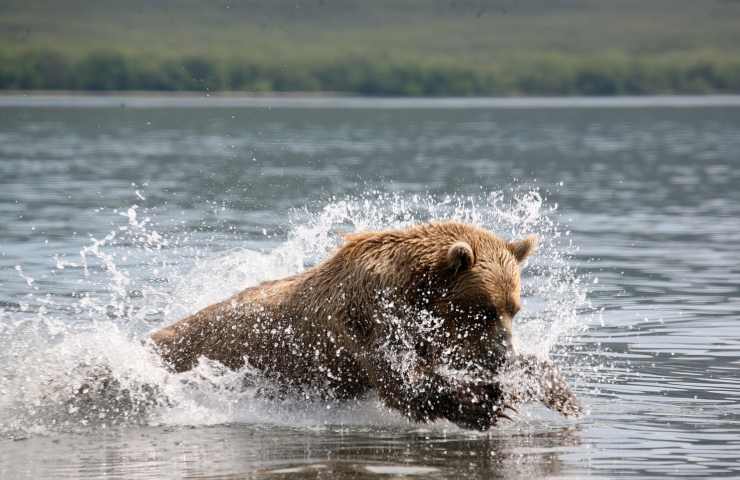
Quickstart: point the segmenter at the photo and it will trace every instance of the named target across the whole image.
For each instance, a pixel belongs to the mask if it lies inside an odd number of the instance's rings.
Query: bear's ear
[[[512,253],[519,263],[521,263],[536,250],[538,242],[538,237],[534,235],[530,235],[523,239],[510,242],[507,245],[508,250]]]
[[[463,241],[458,241],[451,245],[447,252],[446,259],[448,268],[454,273],[456,273],[467,270],[472,267],[475,261],[474,253],[471,246],[467,243]]]

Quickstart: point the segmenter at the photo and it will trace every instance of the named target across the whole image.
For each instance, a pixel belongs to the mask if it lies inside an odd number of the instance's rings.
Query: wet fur
[[[249,288],[151,335],[165,361],[177,372],[191,369],[202,355],[236,370],[247,363],[286,388],[310,388],[340,399],[356,398],[374,388],[387,406],[397,409],[416,422],[445,418],[467,428],[487,429],[503,415],[506,397],[497,383],[464,382],[444,377],[435,370],[442,362],[462,366],[473,362],[489,373],[499,370],[510,356],[511,320],[520,307],[519,264],[536,248],[534,237],[510,243],[481,228],[455,222],[437,222],[391,231],[360,233],[347,237],[345,243],[328,259],[303,273]],[[426,312],[442,319],[442,326],[428,336],[416,336],[414,364],[404,371],[398,368],[387,351],[403,347],[399,329],[414,328],[414,322]],[[443,360],[446,350],[455,352]]]

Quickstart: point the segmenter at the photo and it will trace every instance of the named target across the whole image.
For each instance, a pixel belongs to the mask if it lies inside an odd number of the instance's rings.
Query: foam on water
[[[397,195],[373,192],[357,197],[333,200],[319,209],[292,212],[287,237],[267,252],[241,248],[218,251],[218,247],[197,247],[190,234],[174,230],[168,233],[158,232],[154,221],[135,205],[121,212],[121,223],[102,238],[93,238],[81,248],[78,260],[55,256],[54,271],[76,276],[79,287],[74,295],[56,297],[45,291],[19,265],[17,270],[30,288],[26,302],[0,320],[0,428],[4,434],[37,433],[139,424],[203,425],[240,422],[319,426],[328,424],[379,425],[408,425],[400,415],[386,410],[375,397],[346,403],[298,399],[276,403],[255,397],[254,379],[260,376],[246,367],[237,373],[204,358],[191,372],[171,374],[147,341],[148,333],[249,286],[298,272],[326,257],[340,243],[343,233],[399,227],[434,219],[454,219],[482,226],[510,239],[534,232],[540,236],[540,248],[523,273],[524,308],[515,326],[515,345],[519,351],[545,358],[555,356],[568,373],[581,372],[582,355],[572,355],[574,342],[595,315],[582,313],[588,310],[585,287],[567,260],[576,248],[556,219],[556,205],[547,205],[537,191],[484,194],[476,197]]]

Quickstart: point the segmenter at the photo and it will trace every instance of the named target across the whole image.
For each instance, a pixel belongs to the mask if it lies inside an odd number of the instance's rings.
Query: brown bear
[[[423,422],[444,418],[466,428],[488,429],[516,402],[536,397],[563,414],[578,413],[577,401],[551,363],[517,359],[526,366],[520,370],[536,379],[548,378],[540,393],[520,391],[507,394],[494,377],[512,357],[512,320],[520,308],[520,264],[536,249],[535,236],[508,242],[479,227],[451,221],[422,224],[401,229],[350,235],[331,257],[302,273],[247,289],[151,335],[165,361],[178,373],[192,368],[202,355],[235,370],[247,364],[284,389],[309,389],[337,399],[357,398],[374,388],[385,405],[397,409],[413,421]]]

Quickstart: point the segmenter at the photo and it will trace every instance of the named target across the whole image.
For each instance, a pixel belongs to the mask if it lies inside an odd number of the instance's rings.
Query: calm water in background
[[[574,422],[548,415],[523,416],[482,436],[444,427],[428,428],[382,421],[385,412],[366,413],[367,421],[333,423],[327,413],[293,427],[287,422],[179,421],[69,432],[64,429],[10,426],[6,417],[0,444],[0,478],[161,478],[166,477],[385,478],[389,475],[449,478],[621,476],[740,476],[740,139],[740,107],[598,106],[582,100],[572,105],[502,105],[438,104],[429,101],[343,104],[341,99],[309,108],[289,103],[209,107],[169,101],[154,108],[131,108],[106,100],[50,106],[19,100],[0,108],[0,323],[1,360],[0,395],[13,399],[13,362],[34,362],[18,346],[24,327],[43,321],[49,344],[74,325],[96,320],[80,313],[83,300],[99,306],[100,319],[111,320],[131,337],[142,336],[168,318],[167,307],[128,319],[113,297],[149,298],[171,295],[177,277],[201,260],[238,248],[269,252],[283,244],[303,210],[309,216],[348,198],[372,197],[372,205],[413,203],[414,194],[443,201],[446,195],[481,198],[499,191],[505,199],[530,190],[538,190],[549,218],[559,222],[570,265],[574,266],[590,301],[578,309],[588,329],[566,340],[571,372],[590,414]],[[147,220],[155,227],[139,229],[151,237],[119,236],[105,250],[116,257],[109,265],[93,241]],[[79,253],[84,249],[103,266],[85,276]],[[146,98],[132,106],[147,107]],[[127,278],[115,280],[119,269]]]

